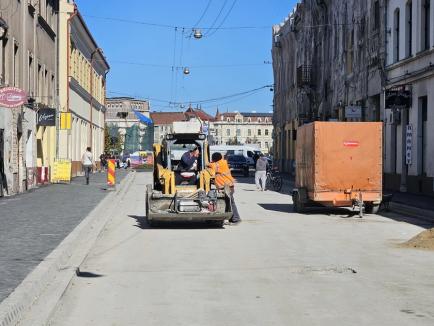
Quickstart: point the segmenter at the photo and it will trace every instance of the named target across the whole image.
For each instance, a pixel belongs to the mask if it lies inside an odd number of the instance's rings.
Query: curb
[[[407,214],[413,217],[429,222],[434,222],[434,211],[420,208],[400,203],[394,202],[392,201],[390,204],[389,209],[395,213],[403,214]]]
[[[85,259],[104,227],[111,217],[112,207],[117,204],[114,198],[119,196],[123,197],[134,179],[135,173],[129,173],[124,179],[116,190],[108,194],[88,215],[21,283],[0,305],[0,326],[23,325],[44,325],[49,319],[57,304],[74,276],[78,267]],[[35,312],[35,316],[30,319],[30,311]]]

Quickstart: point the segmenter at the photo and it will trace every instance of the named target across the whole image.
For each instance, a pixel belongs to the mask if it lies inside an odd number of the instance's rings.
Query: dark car
[[[248,163],[247,158],[242,155],[229,155],[227,158],[228,163],[230,168],[232,172],[242,172],[245,177],[249,176],[249,167]]]

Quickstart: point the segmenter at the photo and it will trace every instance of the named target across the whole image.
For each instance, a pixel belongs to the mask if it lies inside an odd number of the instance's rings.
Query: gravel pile
[[[420,233],[408,241],[404,243],[403,244],[404,247],[413,248],[420,248],[425,249],[434,250],[434,228],[431,228]]]

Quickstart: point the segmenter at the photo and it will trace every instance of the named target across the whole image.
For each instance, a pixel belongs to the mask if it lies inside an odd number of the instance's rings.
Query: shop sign
[[[406,89],[406,87],[396,87],[385,91],[385,108],[388,109],[399,109],[397,110],[407,109],[411,107],[412,103],[412,94],[410,90]]]
[[[38,110],[37,121],[37,125],[40,126],[56,126],[56,109],[50,108],[43,108],[45,109],[40,109]]]
[[[27,96],[26,92],[18,88],[14,87],[5,87],[0,89],[0,106],[2,106],[8,108],[14,108],[19,107],[24,104],[27,103]]]
[[[53,183],[57,183],[64,182],[69,183],[71,180],[71,169],[72,165],[71,160],[58,160],[53,163],[52,167],[51,178],[51,182]]]

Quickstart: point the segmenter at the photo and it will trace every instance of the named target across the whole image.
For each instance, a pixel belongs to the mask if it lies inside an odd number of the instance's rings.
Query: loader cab
[[[162,164],[164,168],[170,171],[173,171],[175,175],[175,186],[198,186],[199,182],[199,174],[208,165],[209,149],[206,140],[206,135],[202,134],[167,134],[162,145]],[[197,159],[197,168],[189,171],[184,170],[180,164],[182,155],[197,147],[199,150],[199,156]]]

